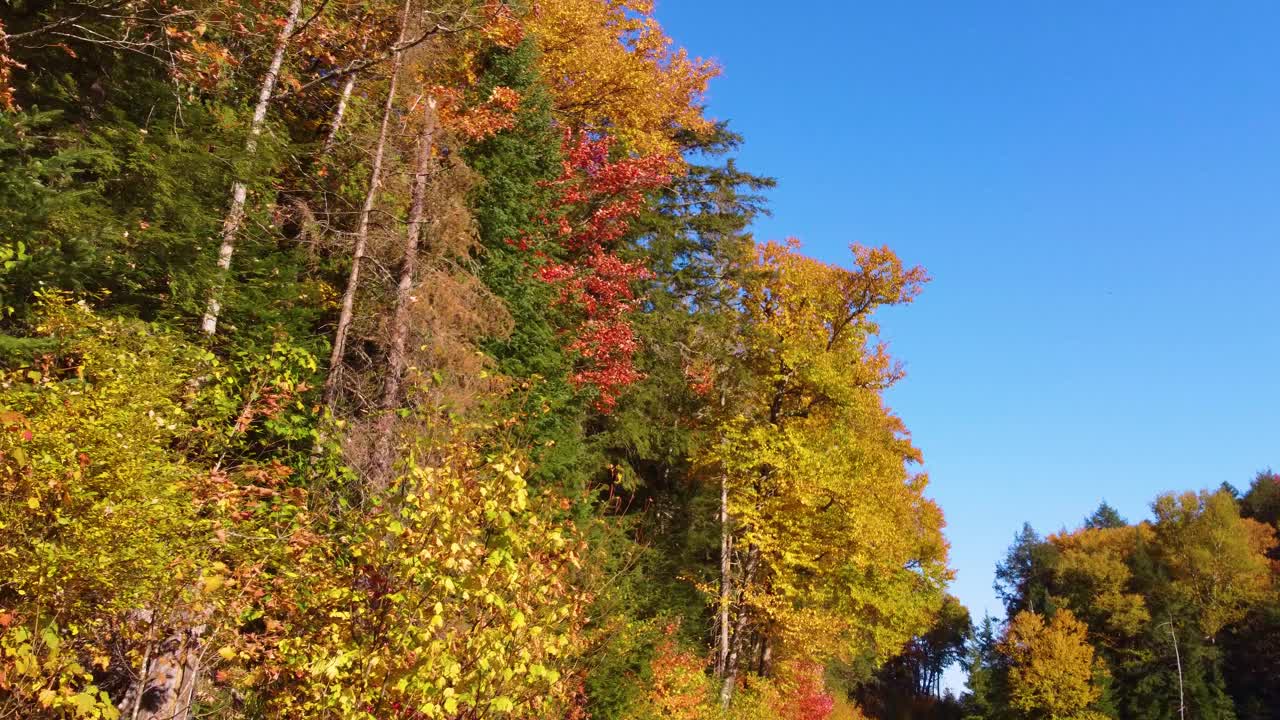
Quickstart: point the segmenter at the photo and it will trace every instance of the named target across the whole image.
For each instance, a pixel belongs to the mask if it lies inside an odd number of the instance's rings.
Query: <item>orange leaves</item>
[[[543,73],[552,90],[556,108],[562,120],[575,129],[613,132],[636,153],[674,156],[679,152],[672,135],[681,128],[697,131],[711,127],[702,113],[701,98],[710,79],[719,73],[714,63],[690,57],[683,49],[677,51],[652,16],[652,3],[645,0],[538,0],[527,21],[530,32],[538,37],[542,50]]]
[[[17,109],[13,93],[12,80],[12,70],[26,67],[9,56],[9,50],[4,23],[0,19],[0,110],[11,111]]]
[[[436,86],[428,90],[437,103],[437,113],[441,123],[472,142],[481,140],[514,126],[521,99],[519,93],[512,89],[500,86],[493,89],[485,101],[477,105],[467,105],[464,90],[456,87]]]
[[[710,689],[706,672],[707,660],[679,647],[675,638],[677,626],[671,623],[664,630],[664,638],[658,645],[651,663],[652,680],[648,700],[654,716],[671,720],[709,720],[712,715],[710,700]]]
[[[825,687],[824,669],[820,664],[811,662],[796,662],[788,669],[790,677],[790,692],[784,697],[785,701],[777,709],[781,720],[827,720],[831,715],[835,706],[835,700]]]
[[[522,42],[525,36],[525,28],[507,3],[491,0],[484,7],[485,21],[482,31],[485,38],[496,46],[506,48],[514,48]]]

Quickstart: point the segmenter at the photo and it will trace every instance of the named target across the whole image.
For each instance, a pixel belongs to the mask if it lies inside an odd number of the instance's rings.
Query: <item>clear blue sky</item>
[[[888,246],[935,277],[917,304],[885,315],[885,334],[910,374],[889,396],[924,452],[934,495],[946,512],[957,579],[953,589],[976,616],[1000,610],[990,586],[994,566],[1025,519],[1044,533],[1077,525],[1104,497],[1130,519],[1146,517],[1150,500],[1163,491],[1248,483],[1257,469],[1280,465],[1280,47],[1280,2],[1268,1],[882,2],[723,0],[658,0],[658,17],[679,43],[725,67],[709,96],[710,115],[729,120],[747,139],[742,166],[780,180],[771,202],[776,215],[756,227],[761,238],[800,237],[810,255],[843,261],[848,242]]]

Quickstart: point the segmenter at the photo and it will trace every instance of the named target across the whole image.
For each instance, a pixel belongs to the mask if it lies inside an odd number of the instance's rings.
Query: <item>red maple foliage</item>
[[[826,690],[822,665],[815,663],[803,663],[794,668],[792,675],[792,686],[779,710],[780,716],[786,720],[827,720],[834,710],[835,700]]]
[[[671,182],[671,160],[658,156],[610,158],[614,140],[566,132],[563,143],[562,174],[547,185],[557,191],[552,212],[543,219],[559,249],[559,260],[541,267],[538,277],[560,287],[559,305],[573,310],[577,325],[566,330],[572,338],[567,346],[580,360],[572,379],[576,386],[596,389],[596,407],[603,412],[612,411],[623,388],[643,378],[634,366],[634,354],[640,346],[630,319],[639,302],[633,284],[651,276],[642,263],[625,261],[616,254],[617,246],[630,230],[631,224],[644,207],[646,194]]]

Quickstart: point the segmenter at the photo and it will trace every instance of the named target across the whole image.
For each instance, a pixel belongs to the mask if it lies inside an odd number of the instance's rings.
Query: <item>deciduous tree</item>
[[[1090,708],[1101,695],[1094,679],[1101,670],[1096,661],[1094,651],[1087,641],[1087,628],[1067,610],[1058,610],[1047,623],[1042,615],[1027,611],[1021,612],[1010,621],[999,647],[1000,651],[1009,661],[1010,705],[1030,718],[1044,718],[1048,720],[1064,720],[1090,717]]]

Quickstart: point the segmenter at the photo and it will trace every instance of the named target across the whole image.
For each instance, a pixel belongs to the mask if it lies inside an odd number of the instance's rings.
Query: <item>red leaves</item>
[[[834,698],[826,691],[822,665],[815,663],[801,663],[794,670],[792,690],[778,709],[781,717],[787,720],[826,720],[832,714],[835,705]]]
[[[634,368],[633,359],[639,344],[629,319],[638,302],[632,285],[651,276],[641,262],[626,262],[615,254],[616,245],[629,233],[631,223],[644,207],[646,193],[670,183],[670,162],[664,157],[631,157],[611,161],[612,138],[594,139],[565,132],[562,176],[547,184],[559,192],[551,214],[543,219],[551,235],[564,251],[565,261],[544,266],[537,275],[541,280],[561,286],[559,305],[576,311],[577,323],[570,331],[573,337],[567,348],[581,359],[572,381],[577,385],[596,389],[596,408],[606,413],[613,408],[622,389],[644,377]]]
[[[707,679],[705,674],[706,660],[679,647],[675,638],[677,625],[669,624],[664,629],[664,638],[655,649],[655,654],[651,662],[652,682],[649,698],[656,715],[671,720],[696,720],[707,717],[705,710],[708,693]]]
[[[682,369],[688,386],[696,395],[702,398],[707,398],[711,396],[715,388],[715,367],[709,362],[698,360],[686,361]]]
[[[584,136],[574,137],[566,132],[561,176],[550,185],[560,190],[559,209],[568,212],[556,226],[562,245],[573,252],[605,247],[623,238],[630,228],[630,223],[644,207],[645,193],[664,187],[671,181],[671,160],[662,156],[626,158],[615,162],[610,160],[609,155],[614,143],[610,137],[596,141]]]

